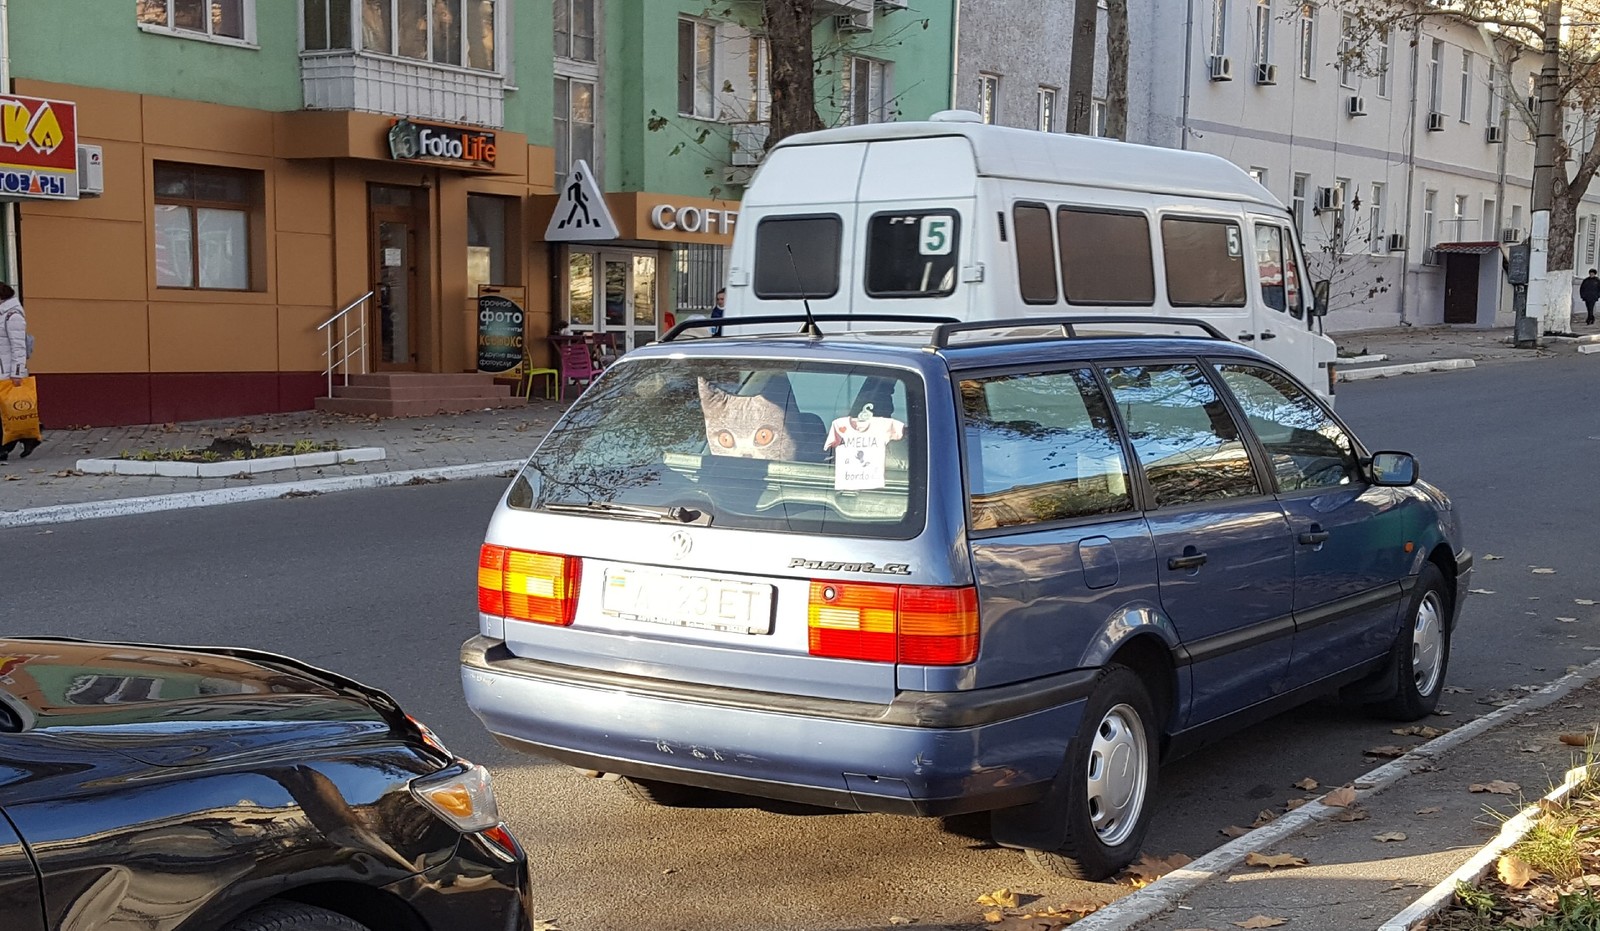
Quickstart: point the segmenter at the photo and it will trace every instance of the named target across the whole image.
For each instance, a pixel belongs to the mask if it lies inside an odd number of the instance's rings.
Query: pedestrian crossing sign
[[[619,230],[589,166],[582,160],[576,160],[571,163],[555,209],[546,230],[545,240],[553,242],[592,241],[615,240],[619,235]]]

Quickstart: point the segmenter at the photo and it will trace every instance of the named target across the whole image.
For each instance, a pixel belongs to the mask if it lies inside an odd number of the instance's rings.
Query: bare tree
[[[1107,116],[1106,135],[1116,139],[1125,139],[1127,133],[1129,44],[1127,0],[1107,0]]]
[[[1305,281],[1329,281],[1329,310],[1352,310],[1370,306],[1379,296],[1388,292],[1392,283],[1382,267],[1385,253],[1374,254],[1372,236],[1382,236],[1382,231],[1374,231],[1360,216],[1342,221],[1330,221],[1321,228],[1314,222],[1304,232],[1307,265]]]
[[[771,116],[767,144],[769,148],[790,135],[823,129],[825,125],[816,110],[816,63],[813,48],[813,30],[816,20],[815,0],[762,0],[762,27],[767,37],[769,49],[769,84],[771,99]]]

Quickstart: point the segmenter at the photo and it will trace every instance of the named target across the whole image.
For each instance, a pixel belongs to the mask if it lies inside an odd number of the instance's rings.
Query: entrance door
[[[1463,254],[1446,253],[1446,265],[1443,322],[1449,324],[1473,324],[1477,322],[1479,271],[1480,256]]]
[[[417,335],[423,315],[423,296],[417,286],[417,220],[411,188],[373,186],[371,190],[371,227],[370,260],[374,312],[369,319],[370,356],[375,370],[404,371],[417,369]]]
[[[612,252],[590,253],[573,251],[569,261],[569,322],[574,331],[616,334],[622,351],[643,345],[658,338],[657,275],[657,256],[653,253],[632,253]]]

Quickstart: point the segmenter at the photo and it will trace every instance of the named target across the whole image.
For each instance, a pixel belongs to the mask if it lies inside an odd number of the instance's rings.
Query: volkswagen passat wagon
[[[693,321],[611,366],[561,419],[516,477],[492,518],[478,563],[479,634],[463,646],[462,677],[469,706],[504,744],[617,777],[642,798],[679,805],[710,789],[865,811],[929,816],[988,810],[995,838],[1052,871],[1098,879],[1138,855],[1161,760],[1309,698],[1334,692],[1400,720],[1429,714],[1443,689],[1451,638],[1471,567],[1453,507],[1404,452],[1370,452],[1315,394],[1264,357],[1196,321],[1160,328],[1127,316],[948,323],[915,330],[822,333],[819,316],[801,333],[735,335],[774,319],[722,320],[723,337],[683,340]]]

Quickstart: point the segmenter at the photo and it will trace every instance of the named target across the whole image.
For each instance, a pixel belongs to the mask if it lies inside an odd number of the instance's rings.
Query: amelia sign
[[[15,96],[0,96],[0,200],[27,199],[74,200],[78,198],[77,158],[75,105],[70,102]]]
[[[400,119],[389,129],[388,138],[391,157],[398,160],[421,160],[450,163],[463,167],[494,167],[496,152],[495,135],[490,132]]]

